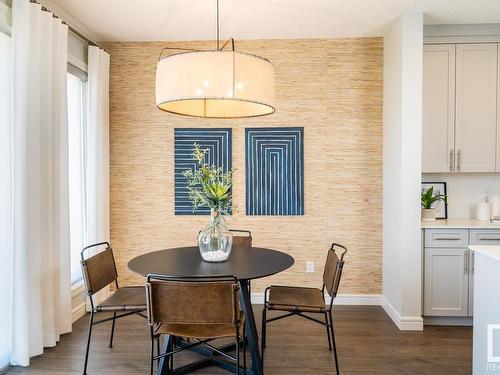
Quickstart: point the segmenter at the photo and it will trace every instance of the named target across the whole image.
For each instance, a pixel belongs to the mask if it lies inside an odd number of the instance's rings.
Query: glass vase
[[[200,232],[198,236],[198,244],[200,253],[203,259],[208,262],[222,262],[227,260],[230,254],[232,246],[232,235],[223,216],[217,211],[212,211],[210,222],[205,229]]]

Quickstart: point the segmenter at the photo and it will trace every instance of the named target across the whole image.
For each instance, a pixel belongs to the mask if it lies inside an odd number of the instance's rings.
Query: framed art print
[[[422,182],[421,187],[421,191],[424,192],[432,186],[433,188],[433,195],[447,195],[447,191],[446,182]],[[436,202],[432,205],[432,208],[436,208],[436,219],[448,219],[447,205],[443,200]]]
[[[196,163],[192,156],[194,144],[198,144],[202,149],[208,149],[205,161],[209,164],[221,168],[225,173],[232,169],[232,128],[174,128],[174,170],[175,194],[174,205],[175,215],[210,215],[210,208],[206,207],[200,207],[193,211],[192,204],[189,198],[189,194],[186,177],[182,173],[188,169],[194,170]]]
[[[304,215],[304,127],[285,127],[267,128],[247,128],[245,132],[246,152],[246,215],[271,215],[275,216],[290,215]]]

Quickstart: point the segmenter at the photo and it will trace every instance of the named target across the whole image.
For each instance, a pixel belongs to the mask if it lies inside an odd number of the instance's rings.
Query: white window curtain
[[[12,168],[12,228],[13,238],[12,335],[11,364],[25,366],[29,364],[29,358],[42,353],[44,347],[55,346],[60,335],[71,330],[71,297],[69,238],[68,163],[67,104],[66,91],[67,41],[68,29],[49,12],[42,11],[40,5],[24,0],[13,0],[13,26],[12,33],[13,55]]]
[[[109,240],[109,66],[110,62],[109,55],[103,50],[94,46],[89,46],[88,57],[88,120],[87,148],[88,152],[87,201],[87,239],[89,244]]]
[[[1,306],[0,311],[0,372],[9,365],[10,359],[11,337],[11,325],[12,315],[11,306],[12,272],[12,208],[11,175],[12,135],[11,128],[12,66],[11,61],[12,57],[11,40],[10,36],[0,31],[0,236],[1,240],[0,251],[0,301]]]
[[[86,197],[87,237],[87,244],[108,241],[110,237],[109,220],[109,73],[110,57],[105,51],[95,46],[89,46],[88,55],[88,86],[87,143],[86,147],[87,153]],[[109,292],[106,288],[95,296],[97,303],[107,296]]]

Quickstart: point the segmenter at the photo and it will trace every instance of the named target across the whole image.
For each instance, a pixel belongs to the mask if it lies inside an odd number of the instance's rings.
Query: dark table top
[[[144,276],[151,274],[158,274],[166,276],[176,276],[180,277],[226,275],[235,275],[238,279],[247,280],[261,278],[281,272],[291,267],[294,263],[294,259],[288,254],[275,250],[257,247],[241,247],[233,246],[231,253],[227,261],[219,263],[211,263],[203,261],[200,254],[197,246],[176,248],[157,251],[141,255],[132,259],[128,264],[129,269]]]

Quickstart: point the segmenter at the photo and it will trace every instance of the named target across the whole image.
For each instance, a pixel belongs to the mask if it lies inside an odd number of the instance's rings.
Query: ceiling
[[[269,39],[379,36],[383,35],[388,26],[405,10],[424,11],[426,24],[500,23],[500,0],[220,0],[221,40],[232,36],[238,39]],[[50,1],[89,28],[100,41],[154,41],[177,40],[200,40],[213,39],[215,35],[215,8],[216,0],[143,0],[139,1],[125,0],[52,0]]]

